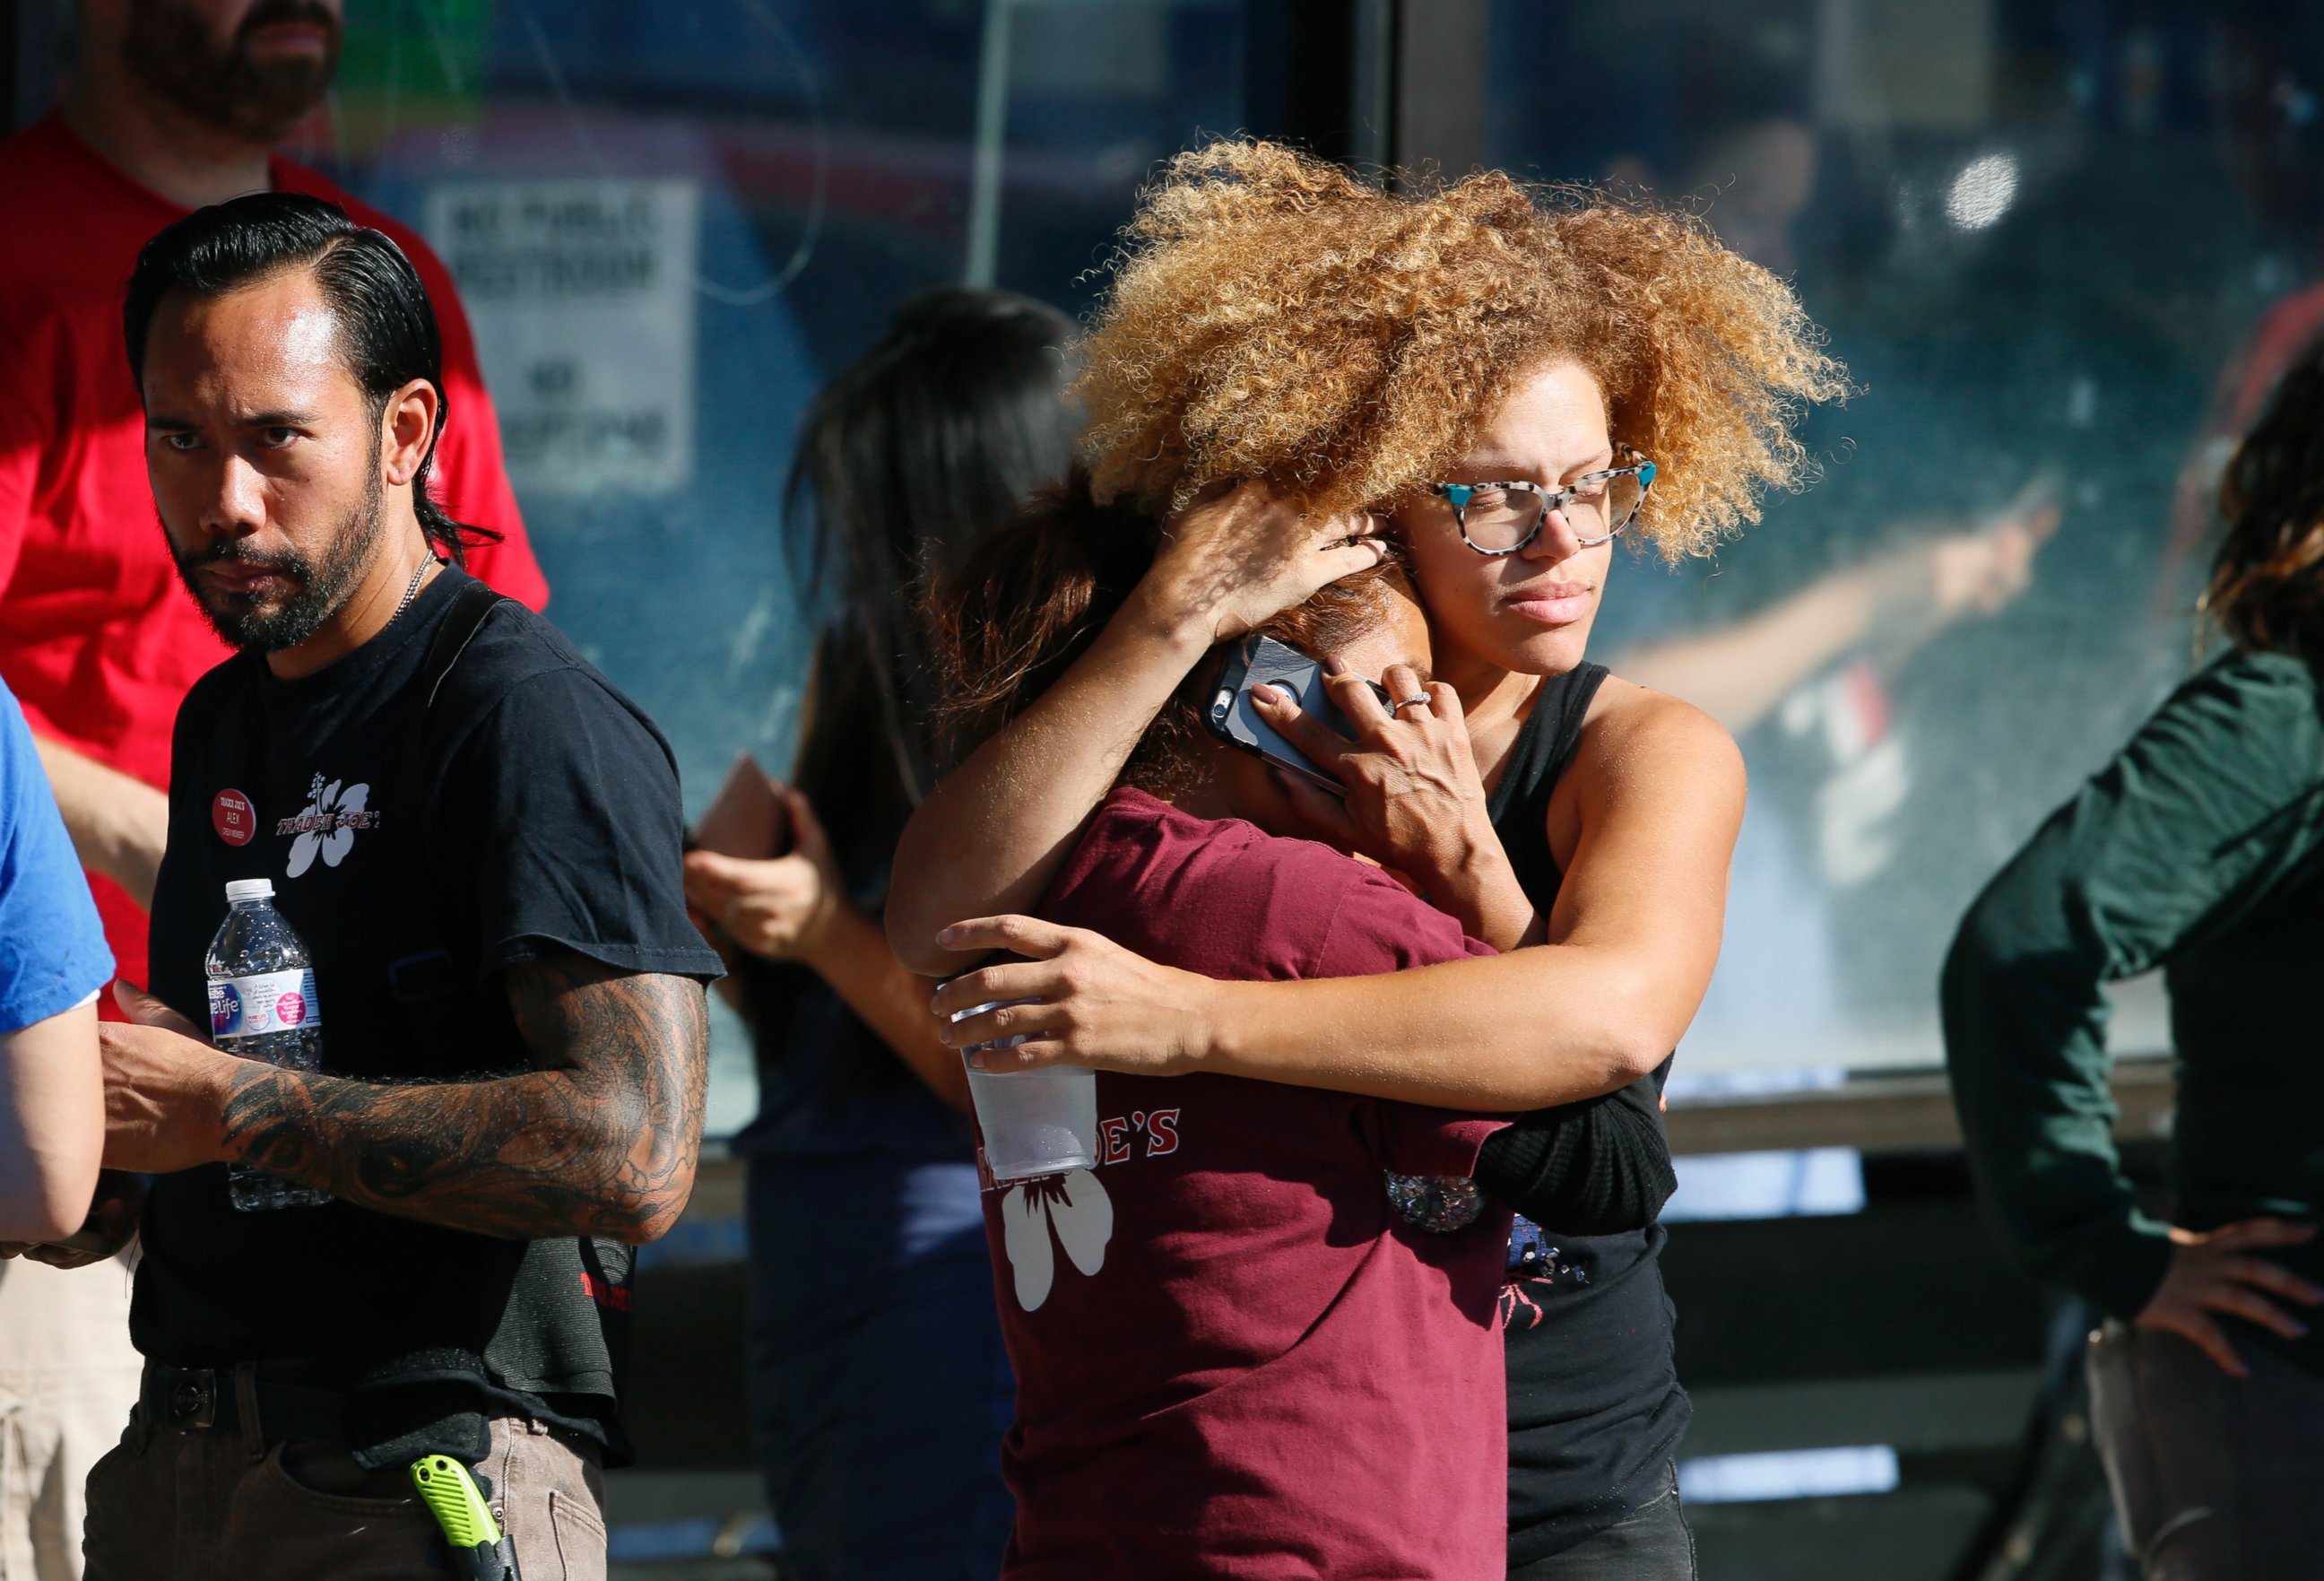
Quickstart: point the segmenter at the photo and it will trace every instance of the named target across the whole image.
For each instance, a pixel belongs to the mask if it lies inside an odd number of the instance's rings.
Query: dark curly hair
[[[2282,378],[2257,423],[2239,445],[2224,475],[2219,509],[2227,525],[2200,607],[2205,616],[2242,649],[2295,652],[2313,663],[2324,663],[2324,338],[2307,348]]]

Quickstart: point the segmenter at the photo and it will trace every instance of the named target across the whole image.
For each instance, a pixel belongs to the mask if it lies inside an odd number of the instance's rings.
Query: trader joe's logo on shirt
[[[366,783],[346,785],[316,773],[310,785],[309,805],[298,815],[278,820],[276,835],[295,837],[286,869],[288,877],[298,878],[309,869],[318,853],[327,866],[337,867],[352,846],[356,830],[379,827],[381,814],[366,807],[370,786]]]
[[[1011,1267],[1014,1290],[1022,1310],[1037,1311],[1047,1299],[1056,1274],[1055,1244],[1061,1244],[1074,1267],[1085,1276],[1093,1276],[1102,1269],[1113,1225],[1113,1208],[1104,1187],[1092,1170],[1081,1170],[1008,1186],[1000,1205],[1004,1250]]]

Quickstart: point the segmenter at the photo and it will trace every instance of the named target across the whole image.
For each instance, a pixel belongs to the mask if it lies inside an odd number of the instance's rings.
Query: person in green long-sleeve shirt
[[[2153,1581],[2272,1581],[2324,1572],[2324,1333],[2310,1328],[2324,1293],[2324,341],[2295,364],[2229,468],[2220,504],[2228,527],[2204,607],[2234,645],[2186,682],[1990,883],[1964,920],[1943,973],[1941,996],[1949,1071],[1980,1197],[2004,1248],[2033,1276],[2076,1293],[2107,1318],[2090,1352],[2093,1423],[2130,1546]],[[2166,973],[2179,1078],[2166,1220],[2143,1212],[2114,1148],[2102,985],[2159,966]]]

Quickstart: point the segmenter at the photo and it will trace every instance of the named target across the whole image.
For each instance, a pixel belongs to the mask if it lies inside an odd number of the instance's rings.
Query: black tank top
[[[1513,1277],[1505,1302],[1510,1456],[1509,1560],[1512,1568],[1563,1551],[1621,1520],[1635,1505],[1668,1489],[1661,1473],[1692,1414],[1674,1366],[1674,1315],[1656,1261],[1666,1233],[1662,1227],[1599,1237],[1566,1235],[1540,1225],[1549,1253]],[[1587,663],[1543,682],[1489,802],[1489,816],[1523,890],[1545,916],[1563,877],[1547,842],[1546,821],[1552,793],[1573,755],[1583,721],[1608,670]]]

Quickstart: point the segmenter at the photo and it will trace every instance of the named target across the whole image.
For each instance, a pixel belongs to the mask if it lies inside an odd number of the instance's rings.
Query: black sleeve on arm
[[[624,972],[683,975],[707,982],[722,975],[722,965],[687,919],[682,888],[683,823],[676,764],[668,744],[650,720],[594,672],[571,664],[542,668],[508,685],[453,758],[444,790],[447,805],[463,809],[448,854],[473,879],[481,969],[487,978],[563,948]],[[471,687],[485,686],[490,671],[461,677]]]
[[[1606,1234],[1642,1229],[1652,1224],[1676,1185],[1660,1108],[1661,1083],[1668,1060],[1659,1070],[1613,1094],[1526,1113],[1488,1140],[1480,1151],[1475,1178],[1492,1197],[1539,1225],[1573,1234]]]

